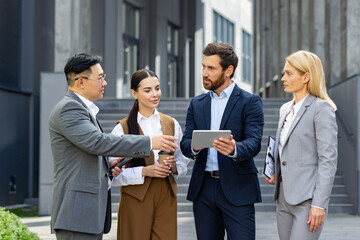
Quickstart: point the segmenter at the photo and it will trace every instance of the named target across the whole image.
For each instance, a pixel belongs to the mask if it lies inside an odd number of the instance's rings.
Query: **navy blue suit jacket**
[[[253,158],[260,152],[264,121],[262,105],[262,101],[260,97],[249,93],[241,89],[236,84],[229,99],[223,115],[220,126],[220,130],[231,130],[233,136],[236,142],[237,156],[236,161],[218,152],[218,161],[221,187],[227,199],[234,205],[239,206],[261,202],[261,194],[257,175],[258,171],[254,163]],[[211,100],[210,93],[206,93],[193,98],[188,108],[186,120],[186,128],[180,145],[183,153],[186,157],[192,158],[191,143],[192,134],[193,130],[209,130],[211,118]],[[200,192],[204,176],[207,158],[208,149],[203,149],[196,157],[188,192],[187,199],[191,201],[196,200]]]

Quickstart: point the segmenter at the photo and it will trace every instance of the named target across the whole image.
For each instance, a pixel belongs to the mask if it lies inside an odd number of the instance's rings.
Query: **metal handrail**
[[[348,141],[351,145],[353,147],[355,147],[355,142],[349,131],[344,122],[341,116],[338,111],[335,112],[336,116],[336,117],[345,134]]]
[[[340,111],[336,111],[335,113],[338,121],[346,136],[347,140],[351,145],[351,146],[355,147],[355,141],[353,137],[350,133],[350,132],[346,126],[345,122],[344,121],[339,112]],[[356,74],[355,74],[345,79],[345,80],[335,84],[327,88],[330,89],[331,89],[352,79],[358,77],[360,80],[360,73]]]

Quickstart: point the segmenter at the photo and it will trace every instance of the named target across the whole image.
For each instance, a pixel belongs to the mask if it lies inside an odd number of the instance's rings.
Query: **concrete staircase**
[[[264,128],[261,151],[255,158],[255,163],[259,171],[259,179],[261,187],[262,198],[263,202],[256,204],[256,211],[275,211],[276,207],[273,197],[274,186],[266,184],[262,173],[264,164],[265,152],[269,135],[275,137],[278,120],[279,107],[286,101],[279,99],[264,99],[263,103],[265,123]],[[111,132],[117,121],[127,116],[133,104],[133,99],[123,99],[119,100],[109,99],[104,99],[95,103],[101,108],[98,117],[105,132]],[[353,204],[350,203],[348,195],[346,192],[345,186],[342,182],[342,177],[337,175],[335,181],[330,202],[329,213],[353,213]],[[184,130],[185,127],[186,113],[189,102],[189,99],[166,99],[162,98],[158,108],[159,111],[172,116],[177,120]],[[178,179],[177,183],[179,188],[178,195],[178,216],[182,216],[186,217],[191,216],[192,208],[192,203],[186,200],[187,191],[192,171],[193,161],[189,162],[187,175]],[[117,211],[120,198],[120,192],[117,186],[112,189],[112,194],[113,212]]]

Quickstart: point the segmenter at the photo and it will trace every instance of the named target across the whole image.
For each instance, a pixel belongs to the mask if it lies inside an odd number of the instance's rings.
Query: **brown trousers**
[[[143,201],[141,201],[125,193],[122,193],[118,213],[118,217],[117,240],[177,240],[177,200],[170,186],[168,179],[153,178]]]

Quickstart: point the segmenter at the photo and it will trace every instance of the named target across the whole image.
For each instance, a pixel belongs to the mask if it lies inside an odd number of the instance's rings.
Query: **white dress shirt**
[[[304,101],[307,98],[308,94],[307,96],[302,99],[302,100],[295,104],[294,105],[294,100],[291,105],[287,111],[286,116],[282,129],[280,133],[279,146],[279,154],[280,158],[281,158],[283,146],[284,146],[287,135],[288,136],[290,128],[291,127],[296,115],[301,107]]]
[[[89,109],[91,113],[95,120],[96,120],[96,116],[99,111],[99,108],[91,101],[77,93],[75,93],[85,104]]]
[[[235,86],[235,82],[231,82],[233,83],[221,92],[220,96],[217,95],[217,94],[212,91],[210,91],[211,103],[211,118],[210,129],[213,130],[219,130],[221,122],[225,108]],[[218,161],[218,155],[217,151],[213,148],[209,148],[208,151],[205,171],[215,171],[219,170]],[[235,158],[236,158],[237,154],[237,151],[235,146],[234,154],[228,157]]]
[[[122,173],[117,177],[113,179],[113,185],[120,186],[134,185],[143,184],[145,178],[142,174],[143,165],[137,167],[127,168],[123,169]],[[160,116],[156,108],[154,114],[147,118],[143,116],[138,112],[137,121],[142,130],[144,135],[150,136],[163,134],[160,121]],[[179,148],[176,148],[174,154],[176,161],[176,165],[178,173],[178,176],[182,176],[186,175],[187,171],[187,166],[190,160],[184,156]],[[175,136],[179,139],[173,142],[179,146],[183,135],[181,128],[178,122],[173,118],[175,125]],[[112,134],[119,136],[125,135],[121,124],[117,124],[113,130],[112,129]],[[154,164],[158,164],[158,154],[159,150],[153,150],[154,156]]]

